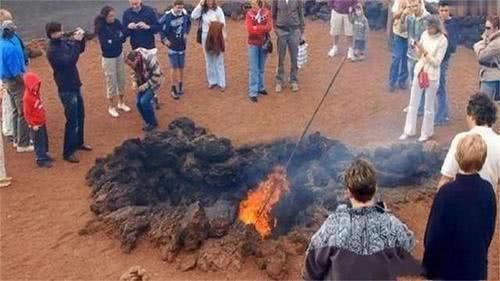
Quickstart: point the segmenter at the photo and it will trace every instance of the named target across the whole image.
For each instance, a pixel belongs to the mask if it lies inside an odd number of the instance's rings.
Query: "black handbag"
[[[202,23],[203,13],[202,13],[199,20],[197,34],[196,41],[198,44],[202,44],[202,32],[203,32],[202,28],[203,24]]]
[[[271,37],[269,33],[266,33],[263,45],[262,46],[264,52],[268,54],[269,54],[273,52],[273,45]]]

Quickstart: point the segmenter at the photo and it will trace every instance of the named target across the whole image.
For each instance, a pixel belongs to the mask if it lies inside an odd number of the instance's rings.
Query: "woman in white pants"
[[[424,142],[430,139],[434,133],[434,122],[436,93],[439,87],[440,71],[440,66],[446,52],[448,43],[443,26],[438,16],[430,16],[428,19],[428,26],[426,31],[422,34],[420,42],[415,42],[414,46],[417,50],[419,59],[415,67],[415,81],[412,85],[410,100],[404,128],[404,133],[400,136],[400,140],[404,140],[416,135],[417,118],[418,108],[422,97],[425,92],[425,104],[423,121],[421,133],[419,141]],[[420,81],[423,80],[428,80],[428,86],[425,88]],[[429,79],[419,79],[426,76]]]
[[[224,91],[226,86],[225,68],[224,61],[224,51],[217,54],[213,54],[207,53],[205,47],[210,24],[213,22],[218,22],[224,25],[223,34],[225,40],[227,37],[225,25],[226,24],[223,10],[218,6],[216,0],[201,0],[199,4],[196,6],[191,15],[192,19],[196,20],[200,20],[202,27],[202,45],[206,63],[206,72],[208,83],[208,87],[212,89],[218,86],[221,91]]]

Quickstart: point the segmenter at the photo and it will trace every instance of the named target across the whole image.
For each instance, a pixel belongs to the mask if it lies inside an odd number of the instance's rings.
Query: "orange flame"
[[[289,191],[289,183],[287,179],[286,171],[284,167],[276,167],[270,175],[254,189],[249,192],[247,198],[239,204],[239,219],[247,225],[252,224],[263,239],[270,235],[273,228],[277,224],[277,220],[271,216],[271,211],[273,207],[285,193]]]

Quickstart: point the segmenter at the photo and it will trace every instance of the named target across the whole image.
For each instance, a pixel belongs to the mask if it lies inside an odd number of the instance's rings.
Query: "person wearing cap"
[[[480,91],[488,95],[492,99],[500,99],[500,94],[498,90],[500,86],[500,18],[496,16],[488,16],[485,25],[485,30],[482,40],[478,42],[474,45],[474,50],[478,58],[480,69]]]
[[[488,262],[488,249],[491,243],[495,229],[496,217],[496,197],[491,184],[479,176],[479,171],[483,169],[487,155],[487,144],[479,134],[474,133],[466,136],[458,142],[455,157],[461,170],[453,182],[448,183],[441,187],[435,197],[430,213],[425,234],[424,243],[425,248],[423,262],[428,280],[487,280]]]
[[[58,90],[59,97],[63,105],[66,118],[65,132],[64,137],[63,159],[70,163],[80,163],[75,154],[77,150],[89,151],[93,149],[84,143],[84,126],[85,112],[83,98],[81,92],[81,82],[77,66],[80,55],[85,49],[84,31],[80,28],[73,34],[71,38],[64,38],[63,26],[57,22],[49,22],[46,26],[46,32],[47,36],[50,40],[47,52],[47,58],[54,72],[54,77]]]
[[[404,140],[416,135],[417,119],[418,109],[420,101],[425,92],[426,97],[425,102],[424,115],[419,142],[425,142],[431,138],[434,134],[435,102],[437,90],[439,86],[440,72],[440,66],[447,50],[448,41],[445,35],[444,28],[438,16],[433,15],[427,18],[428,25],[427,29],[422,35],[420,41],[414,43],[419,58],[414,70],[416,77],[415,81],[412,85],[410,99],[403,133],[399,139]]]
[[[11,15],[9,20],[7,17],[11,14],[3,10],[2,14],[4,19],[1,24],[0,51],[0,78],[9,96],[13,111],[12,117],[13,131],[13,142],[18,152],[30,152],[34,151],[34,147],[30,143],[29,127],[24,117],[23,110],[23,103],[24,85],[23,76],[26,70],[26,58],[22,41],[16,33],[16,26],[12,20]]]

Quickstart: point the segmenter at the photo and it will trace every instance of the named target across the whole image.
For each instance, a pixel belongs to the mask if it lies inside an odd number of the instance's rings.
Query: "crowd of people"
[[[313,237],[306,254],[304,276],[306,280],[378,279],[387,280],[405,273],[424,274],[428,279],[487,279],[487,253],[495,230],[496,208],[496,192],[500,177],[500,136],[492,130],[497,118],[497,107],[494,100],[500,96],[500,19],[488,16],[481,41],[473,46],[480,65],[480,93],[471,96],[467,108],[467,124],[470,130],[454,138],[441,170],[442,176],[429,218],[424,242],[425,250],[422,266],[410,254],[415,245],[415,235],[382,204],[374,201],[377,186],[376,173],[371,164],[357,159],[345,173],[345,183],[351,204],[339,206]],[[155,110],[159,109],[158,91],[163,81],[155,35],[159,33],[162,43],[167,49],[171,81],[170,96],[178,100],[185,94],[184,75],[188,35],[194,22],[198,24],[196,42],[201,45],[205,60],[207,87],[223,93],[227,86],[224,57],[228,41],[227,28],[224,13],[215,0],[201,0],[189,15],[182,0],[174,0],[172,8],[159,17],[154,9],[137,0],[129,0],[130,6],[119,20],[113,7],[106,5],[95,19],[95,30],[101,50],[109,115],[114,118],[131,111],[125,100],[126,65],[130,68],[137,109],[144,122],[143,131],[150,132],[158,126]],[[417,135],[417,118],[423,116],[422,128],[418,141],[425,142],[433,136],[435,125],[446,125],[449,121],[448,99],[446,87],[448,70],[457,46],[460,31],[447,2],[439,2],[439,15],[431,15],[425,8],[424,0],[394,0],[392,8],[392,59],[389,69],[388,87],[390,92],[410,89],[409,102],[405,110],[406,120],[400,141]],[[52,168],[54,160],[48,153],[48,134],[42,98],[42,81],[37,74],[28,70],[29,58],[10,12],[0,8],[0,78],[2,82],[2,131],[19,153],[34,151],[36,164],[40,167]],[[265,85],[265,66],[267,57],[276,49],[278,64],[275,80],[275,92],[282,92],[288,86],[292,92],[299,92],[299,68],[302,64],[305,26],[303,0],[273,0],[269,7],[263,0],[250,0],[251,8],[247,11],[244,24],[248,33],[248,96],[250,101],[256,103],[261,97],[269,94]],[[53,72],[58,94],[66,119],[63,153],[63,159],[70,163],[79,163],[76,151],[91,151],[84,138],[85,112],[81,82],[77,63],[86,46],[86,32],[81,28],[65,33],[62,23],[48,22],[45,29],[49,42],[46,55]],[[366,59],[369,25],[360,0],[330,0],[332,46],[327,55],[333,57],[341,54],[341,35],[347,38],[347,60],[354,62]],[[0,187],[9,187],[11,180],[6,173],[2,138],[0,138]],[[285,75],[285,59],[288,51],[291,61],[289,76]],[[128,40],[132,50],[124,54],[124,45]],[[274,30],[277,44],[274,48],[271,34]]]

